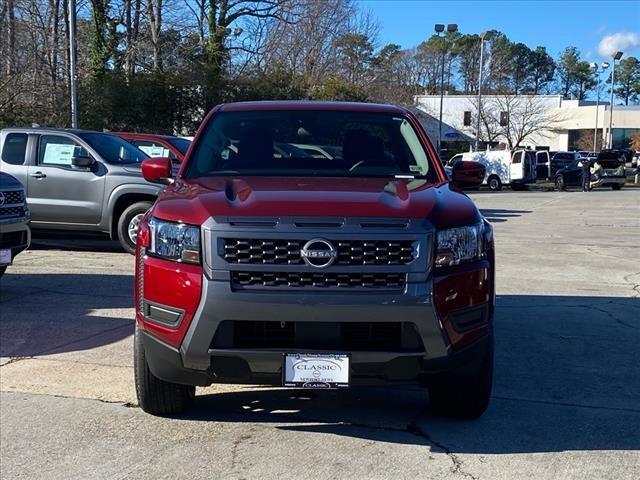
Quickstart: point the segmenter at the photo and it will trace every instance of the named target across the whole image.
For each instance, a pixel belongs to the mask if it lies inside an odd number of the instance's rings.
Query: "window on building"
[[[464,117],[463,122],[464,126],[470,126],[471,124],[472,119],[471,118],[471,111],[465,111],[464,113]]]
[[[509,115],[508,117],[508,112],[504,111],[501,111],[500,114],[500,126],[506,126],[508,125],[508,121]]]

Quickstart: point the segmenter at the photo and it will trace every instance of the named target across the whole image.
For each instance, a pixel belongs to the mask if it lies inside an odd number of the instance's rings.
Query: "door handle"
[[[39,171],[29,174],[30,176],[34,178],[41,179],[46,177],[46,174],[43,173]]]

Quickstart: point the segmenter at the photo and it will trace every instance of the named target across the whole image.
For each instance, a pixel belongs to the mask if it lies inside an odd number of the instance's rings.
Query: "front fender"
[[[163,186],[148,184],[142,184],[132,183],[130,184],[122,184],[117,186],[111,190],[108,197],[104,203],[103,207],[102,218],[100,225],[100,230],[111,233],[113,214],[117,201],[125,195],[145,195],[156,198],[163,191]]]

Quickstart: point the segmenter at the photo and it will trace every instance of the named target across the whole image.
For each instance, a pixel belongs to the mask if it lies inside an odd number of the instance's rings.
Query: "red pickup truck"
[[[481,415],[489,403],[493,372],[494,254],[492,227],[458,186],[482,183],[485,167],[474,162],[457,162],[450,183],[434,149],[416,118],[404,108],[385,105],[301,101],[236,103],[217,106],[204,120],[176,179],[172,178],[169,158],[146,159],[142,168],[146,180],[168,185],[139,226],[136,263],[135,381],[139,403],[144,410],[157,415],[181,412],[194,400],[195,387],[218,383],[245,383],[316,389],[374,385],[416,384],[428,389],[431,408],[437,413],[470,418]]]

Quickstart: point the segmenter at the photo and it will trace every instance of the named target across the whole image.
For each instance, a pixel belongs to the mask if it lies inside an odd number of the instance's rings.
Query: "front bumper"
[[[0,249],[10,249],[12,259],[29,246],[31,241],[31,234],[28,217],[23,217],[23,218],[4,220],[0,221]]]
[[[448,336],[434,307],[431,282],[408,283],[404,292],[395,294],[381,294],[319,293],[295,294],[280,292],[245,292],[233,291],[228,281],[211,280],[204,277],[202,287],[201,300],[179,349],[170,346],[148,333],[143,333],[146,356],[151,370],[155,376],[169,382],[194,385],[207,385],[213,383],[235,383],[281,385],[283,354],[288,352],[311,353],[349,353],[351,357],[351,381],[353,385],[371,385],[401,383],[429,383],[446,372],[477,365],[484,354],[491,312],[488,302],[477,306],[484,311],[475,341],[461,349],[453,349]],[[232,345],[221,348],[215,344],[216,335],[224,321],[263,322],[303,322],[308,325],[314,324],[321,330],[328,322],[379,323],[393,321],[413,324],[420,341],[418,346],[407,350],[349,351],[324,348],[238,348]]]

